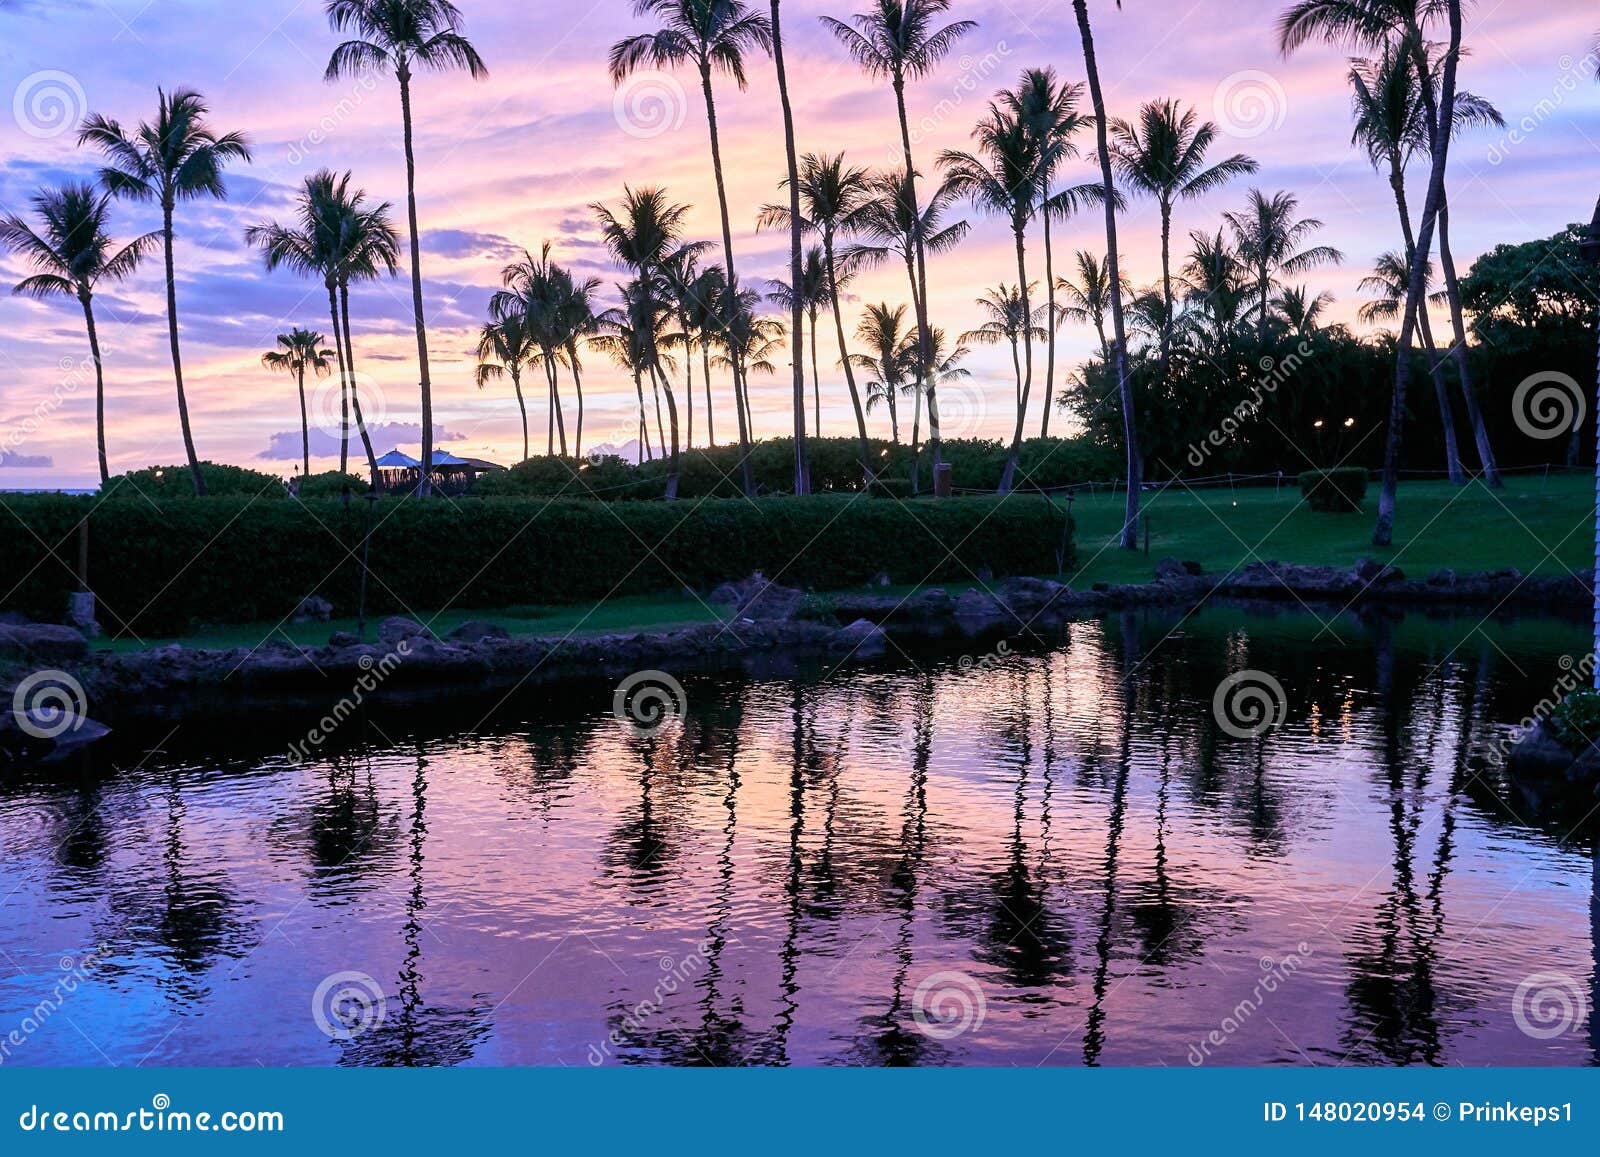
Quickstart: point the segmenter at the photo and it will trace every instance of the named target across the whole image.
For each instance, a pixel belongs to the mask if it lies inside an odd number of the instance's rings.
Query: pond
[[[1589,1018],[1595,974],[1593,792],[1508,783],[1497,752],[1587,645],[1587,626],[1553,619],[1335,617],[1213,608],[1192,616],[1146,611],[1052,627],[1043,637],[973,639],[966,655],[903,654],[869,666],[807,668],[780,676],[682,674],[685,710],[652,732],[614,714],[613,681],[577,681],[357,713],[303,761],[287,754],[317,721],[298,712],[124,727],[81,765],[0,779],[0,1063],[15,1065],[938,1065],[1590,1064],[1600,1037]]]

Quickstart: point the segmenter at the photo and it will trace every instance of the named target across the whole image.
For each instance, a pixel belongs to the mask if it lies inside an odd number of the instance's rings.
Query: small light
[[[1345,428],[1349,429],[1355,427],[1356,421],[1354,418],[1347,418],[1344,423]]]
[[[882,452],[881,457],[886,458],[890,457],[890,450],[886,447]]]
[[[158,480],[164,478],[164,470],[158,468],[155,472],[155,476]]]
[[[1314,422],[1314,428],[1320,429],[1324,427],[1324,421],[1319,419]]]

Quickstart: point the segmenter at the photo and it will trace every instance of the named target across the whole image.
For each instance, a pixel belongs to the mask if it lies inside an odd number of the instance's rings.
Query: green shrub
[[[836,495],[755,500],[596,503],[592,501],[490,498],[460,502],[386,497],[370,507],[373,528],[368,606],[371,613],[569,603],[620,595],[675,591],[686,585],[700,590],[759,571],[788,584],[816,590],[859,585],[885,572],[894,583],[960,580],[986,567],[999,576],[1056,571],[1063,509],[1040,496],[984,497],[903,505]],[[306,595],[321,594],[343,615],[355,612],[360,575],[359,548],[370,505],[327,499],[275,502],[239,498],[162,502],[49,495],[0,497],[0,587],[12,592],[6,607],[43,617],[59,617],[73,584],[77,522],[90,514],[90,585],[98,597],[102,623],[116,633],[161,638],[206,623],[272,621],[287,617]]]
[[[1302,495],[1314,511],[1329,513],[1359,513],[1368,488],[1368,471],[1363,467],[1346,467],[1329,470],[1306,471],[1298,476]]]
[[[115,498],[137,499],[141,494],[157,501],[167,498],[194,498],[192,477],[187,464],[171,466],[157,466],[112,477],[100,492]],[[202,461],[199,465],[209,496],[287,497],[285,480],[276,475],[231,465]]]
[[[1550,715],[1551,728],[1562,743],[1575,752],[1582,752],[1593,742],[1600,739],[1600,692],[1593,689],[1579,689],[1566,696]]]
[[[337,471],[330,471],[307,476],[301,480],[298,490],[298,495],[301,499],[322,498],[342,498],[347,486],[352,496],[360,496],[370,488],[368,481],[354,474],[342,474]]]

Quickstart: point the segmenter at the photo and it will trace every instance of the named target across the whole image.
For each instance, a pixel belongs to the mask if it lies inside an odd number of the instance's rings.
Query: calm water
[[[492,700],[381,712],[344,724],[330,759],[293,767],[283,753],[311,722],[294,715],[125,730],[86,767],[0,782],[0,1031],[6,1064],[1107,1064],[1590,1064],[1597,1042],[1584,1008],[1594,980],[1592,795],[1515,791],[1496,770],[1491,748],[1585,646],[1584,625],[1446,620],[1335,624],[1210,610],[1186,622],[1156,613],[1077,623],[984,662],[918,659],[792,678],[686,677],[688,714],[647,738],[612,717],[609,681],[527,690],[487,716]],[[1217,726],[1212,695],[1222,677],[1247,667],[1271,672],[1288,695],[1286,723],[1263,738],[1236,738]],[[39,1024],[36,1008],[74,970],[82,976]]]

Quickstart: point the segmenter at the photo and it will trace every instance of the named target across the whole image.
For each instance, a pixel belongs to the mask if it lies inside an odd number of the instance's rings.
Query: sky
[[[337,38],[314,0],[0,0],[0,211],[24,212],[38,187],[93,176],[98,158],[75,147],[75,124],[90,111],[131,123],[153,116],[157,86],[199,89],[217,129],[248,133],[255,157],[227,173],[228,199],[180,205],[176,257],[185,382],[199,456],[289,476],[299,458],[298,406],[292,380],[264,369],[259,356],[292,326],[329,330],[321,285],[266,270],[242,239],[246,226],[291,217],[296,187],[315,168],[349,169],[374,201],[390,201],[403,232],[405,185],[398,92],[392,77],[370,74],[324,84],[321,75]],[[414,85],[418,206],[438,446],[507,463],[520,457],[521,429],[509,384],[474,385],[475,337],[505,262],[551,241],[555,260],[603,281],[606,305],[623,275],[606,259],[590,203],[618,203],[625,185],[659,186],[690,207],[689,233],[711,241],[719,230],[703,102],[696,75],[647,73],[616,91],[605,67],[610,44],[647,27],[627,0],[457,0],[491,75],[423,74]],[[1240,151],[1260,161],[1260,172],[1177,210],[1173,233],[1215,229],[1251,186],[1292,191],[1348,260],[1304,279],[1334,296],[1333,316],[1353,323],[1362,279],[1377,254],[1397,246],[1398,224],[1387,188],[1350,144],[1346,53],[1318,44],[1284,59],[1274,36],[1282,0],[1091,0],[1097,51],[1110,115],[1131,118],[1144,101],[1174,97],[1222,127],[1214,158]],[[1600,183],[1600,86],[1591,49],[1600,21],[1592,0],[1470,3],[1462,84],[1498,105],[1509,128],[1468,134],[1452,150],[1452,239],[1461,268],[1496,243],[1543,237],[1590,215]],[[93,376],[78,302],[0,297],[0,489],[94,485]],[[934,74],[907,90],[919,169],[931,173],[938,151],[964,148],[990,96],[1026,68],[1049,65],[1071,82],[1085,78],[1073,7],[1064,0],[955,0],[949,17],[980,23]],[[95,298],[106,371],[108,444],[112,473],[182,460],[159,259]],[[875,166],[898,160],[893,93],[858,72],[817,18],[850,15],[852,0],[784,0],[783,23],[799,147]],[[749,285],[787,275],[787,234],[755,230],[757,208],[778,198],[784,163],[775,70],[762,59],[751,61],[747,92],[722,79],[716,92],[739,276]],[[352,321],[362,396],[378,450],[419,451],[417,368],[406,271],[353,292]],[[931,322],[957,334],[982,322],[974,299],[997,282],[1017,280],[1007,225],[963,207],[975,230],[959,249],[929,262]],[[945,436],[1002,436],[1012,422],[1009,354],[980,348],[966,361],[973,378],[943,391]],[[633,384],[594,354],[587,356],[585,447],[626,443],[634,431]],[[1119,223],[1121,252],[1135,284],[1151,284],[1159,273],[1158,216],[1150,202],[1133,201]],[[308,387],[315,471],[337,465],[338,394],[326,381]],[[751,383],[757,436],[783,434],[790,421],[787,364]],[[848,330],[868,302],[906,302],[904,275],[889,267],[858,279],[845,306]],[[824,329],[822,433],[845,434],[854,423]],[[1058,269],[1074,249],[1104,250],[1103,220],[1088,214],[1054,230]],[[125,239],[160,224],[150,207],[116,204],[113,235]],[[1062,329],[1059,376],[1091,351],[1088,328]],[[731,389],[714,383],[718,440],[734,434]],[[1093,180],[1091,137],[1062,180]],[[537,453],[544,440],[542,389],[532,391],[529,416]],[[0,275],[9,286],[29,271],[14,256],[0,256]],[[703,387],[696,383],[696,441],[704,442]],[[1043,250],[1033,236],[1030,277],[1042,277]],[[872,432],[889,434],[881,411]]]

